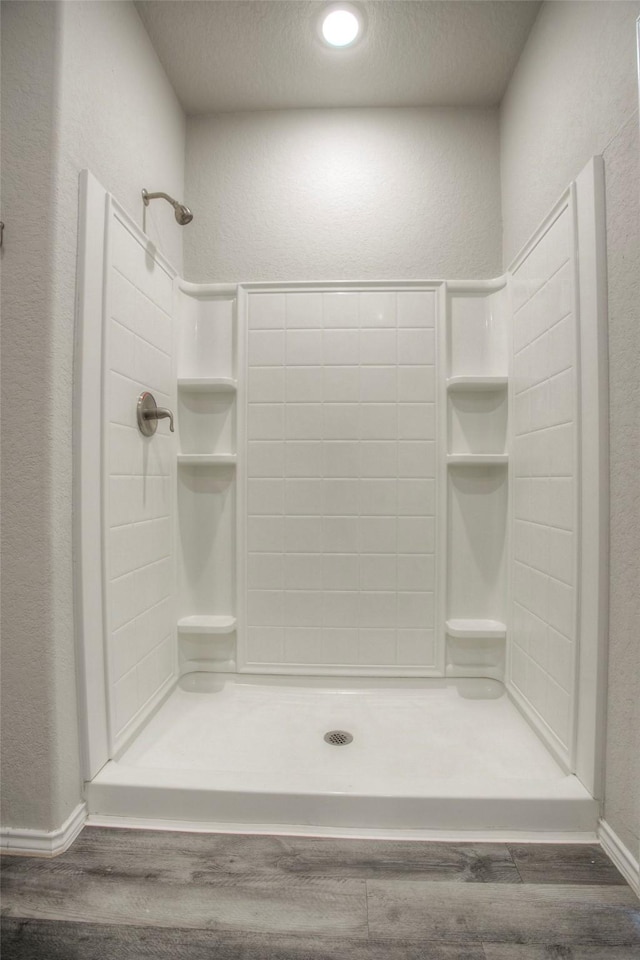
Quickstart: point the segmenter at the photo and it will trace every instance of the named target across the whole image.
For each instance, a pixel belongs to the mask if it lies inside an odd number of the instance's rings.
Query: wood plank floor
[[[437,960],[640,960],[640,903],[598,845],[575,845],[369,841],[110,830],[88,827],[66,853],[52,860],[6,856],[2,864],[2,960],[178,960]]]

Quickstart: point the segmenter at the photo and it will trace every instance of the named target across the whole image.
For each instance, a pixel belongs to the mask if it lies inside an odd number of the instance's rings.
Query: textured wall
[[[640,13],[640,3],[590,3],[548,3],[543,6],[515,72],[503,104],[501,113],[504,240],[505,264],[509,262],[564,189],[594,154],[604,154],[606,179],[610,357],[611,565],[609,688],[605,817],[636,857],[640,847],[640,645],[638,641],[640,562],[640,438],[638,420],[638,370],[640,366],[640,248],[638,100],[635,46],[635,19]]]
[[[366,109],[352,110],[282,111],[223,115],[189,119],[187,139],[187,199],[196,216],[185,238],[186,278],[196,281],[411,279],[451,277],[488,277],[500,273],[500,196],[497,113],[493,110]]]
[[[140,190],[144,186],[181,194],[183,187],[184,118],[132,3],[76,2],[4,3],[2,12],[3,216],[7,226],[3,264],[3,558],[11,558],[3,570],[3,825],[47,829],[59,826],[80,798],[75,687],[72,558],[72,398],[78,173],[85,166],[141,220]],[[167,205],[154,211],[147,230],[179,268],[182,236]]]

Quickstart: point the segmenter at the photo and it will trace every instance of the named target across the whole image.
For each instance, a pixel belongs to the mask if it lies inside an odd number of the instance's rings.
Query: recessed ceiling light
[[[351,46],[361,37],[363,26],[363,16],[358,8],[349,3],[337,3],[325,8],[320,19],[320,33],[323,40],[329,45],[335,47],[346,47]]]

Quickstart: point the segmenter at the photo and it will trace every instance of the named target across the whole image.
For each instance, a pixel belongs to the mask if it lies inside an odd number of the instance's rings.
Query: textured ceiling
[[[293,108],[493,105],[499,103],[540,6],[538,2],[499,0],[445,0],[373,0],[358,3],[368,21],[364,38],[351,49],[329,49],[317,39],[317,18],[327,3],[317,0],[139,0],[136,6],[183,107],[188,114]]]

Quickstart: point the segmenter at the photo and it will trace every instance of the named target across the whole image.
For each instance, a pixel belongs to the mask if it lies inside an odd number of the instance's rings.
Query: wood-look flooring
[[[575,960],[640,960],[640,902],[598,845],[408,842],[197,834],[87,828],[66,853],[52,860],[7,856],[2,863],[2,960],[298,960]]]

